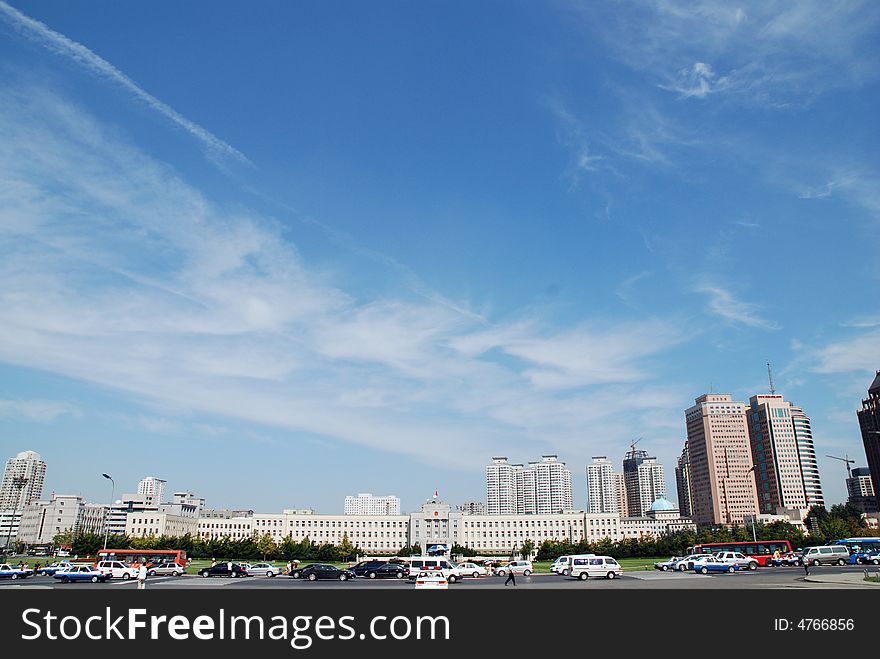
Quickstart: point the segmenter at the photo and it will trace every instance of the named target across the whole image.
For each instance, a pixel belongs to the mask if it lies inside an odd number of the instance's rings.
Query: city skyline
[[[776,389],[807,412],[826,501],[845,501],[845,466],[825,456],[863,455],[857,411],[880,363],[880,311],[870,294],[880,277],[876,108],[880,99],[880,6],[866,2],[837,7],[813,0],[787,6],[754,2],[648,3],[454,4],[267,3],[256,9],[239,1],[131,4],[97,0],[88,4],[0,1],[0,443],[38,451],[49,463],[47,488],[108,500],[111,486],[153,474],[222,506],[338,508],[339,497],[352,492],[394,492],[409,509],[438,487],[454,503],[482,498],[481,470],[492,455],[560,455],[572,469],[573,507],[586,508],[585,466],[595,454],[618,458],[638,436],[671,476],[685,437],[682,413],[700,393],[723,391],[739,402],[769,390],[765,365],[772,362]]]

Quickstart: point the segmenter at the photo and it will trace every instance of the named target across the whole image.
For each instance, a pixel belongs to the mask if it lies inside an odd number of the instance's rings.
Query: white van
[[[409,565],[408,576],[409,580],[414,580],[421,572],[436,572],[445,576],[450,583],[454,583],[461,579],[461,574],[456,566],[441,556],[411,556],[407,561]]]
[[[810,565],[817,566],[821,564],[833,564],[844,565],[849,562],[850,556],[848,549],[845,545],[829,545],[821,546],[807,547],[803,553],[803,562]]]
[[[569,557],[569,563],[566,574],[570,577],[585,580],[591,577],[604,577],[607,579],[613,579],[623,574],[623,569],[614,558],[607,556],[583,555],[574,555]]]

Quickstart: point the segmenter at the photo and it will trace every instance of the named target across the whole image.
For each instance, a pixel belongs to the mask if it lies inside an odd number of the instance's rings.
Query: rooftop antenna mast
[[[768,360],[767,365],[767,369],[770,388],[770,394],[774,396],[776,392],[773,380],[772,374],[772,370],[770,362]]]

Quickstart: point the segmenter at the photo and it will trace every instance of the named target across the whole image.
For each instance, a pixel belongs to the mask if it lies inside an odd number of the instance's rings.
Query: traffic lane
[[[761,568],[755,571],[702,575],[691,572],[631,571],[616,579],[593,578],[583,581],[546,574],[516,577],[516,586],[504,584],[506,577],[466,578],[461,582],[450,585],[450,589],[518,588],[523,589],[547,588],[552,589],[617,587],[622,588],[749,588],[811,586],[803,581],[804,573],[803,568]],[[326,580],[314,581],[293,579],[287,576],[234,578],[224,577],[205,578],[194,575],[186,575],[179,577],[149,577],[146,588],[166,589],[241,588],[269,589],[352,588],[412,589],[415,585],[408,580],[358,578],[344,582]],[[22,580],[0,580],[0,588],[35,586],[70,589],[93,588],[137,588],[136,581],[111,580],[105,583],[82,582],[65,584],[52,577],[35,576]],[[864,571],[864,566],[810,566],[810,574],[816,576],[824,574],[850,574]]]

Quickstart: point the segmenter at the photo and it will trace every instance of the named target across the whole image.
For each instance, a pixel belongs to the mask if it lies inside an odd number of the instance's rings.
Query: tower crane
[[[848,454],[845,454],[845,458],[835,457],[837,456],[826,455],[826,457],[842,461],[842,462],[846,463],[846,466],[848,474],[848,478],[851,478],[851,469],[850,465],[855,463],[855,460],[848,459]]]

